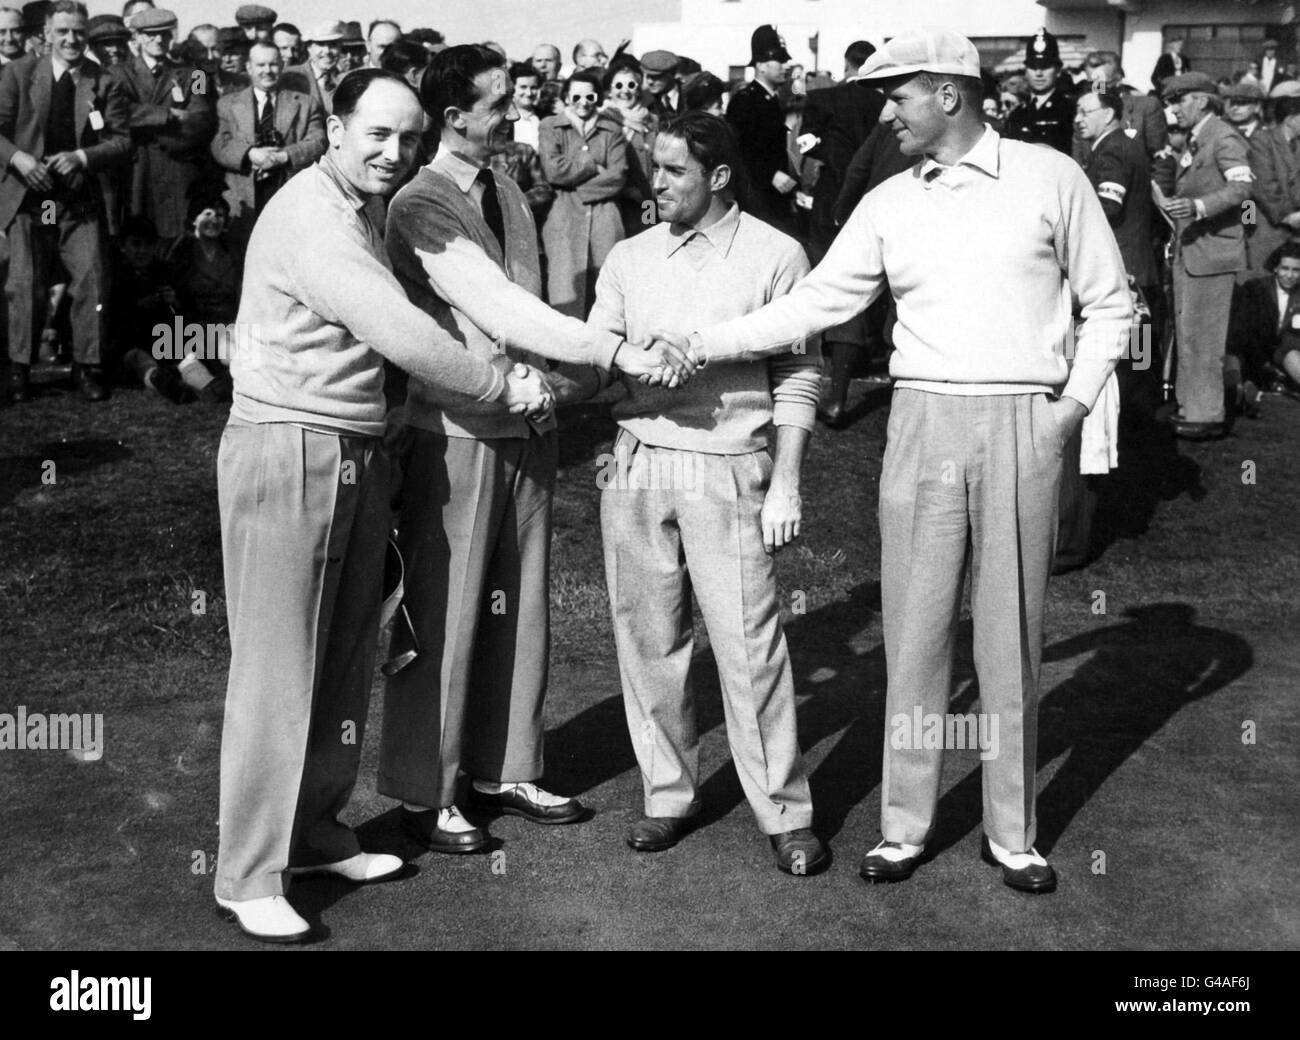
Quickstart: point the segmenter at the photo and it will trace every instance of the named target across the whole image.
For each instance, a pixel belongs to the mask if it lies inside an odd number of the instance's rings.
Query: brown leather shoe
[[[827,849],[810,828],[802,828],[768,837],[775,854],[776,864],[781,871],[798,876],[809,875],[819,872],[829,864],[829,854]]]
[[[690,830],[690,819],[679,817],[652,817],[646,816],[631,827],[626,838],[628,846],[639,852],[658,852],[673,847]]]

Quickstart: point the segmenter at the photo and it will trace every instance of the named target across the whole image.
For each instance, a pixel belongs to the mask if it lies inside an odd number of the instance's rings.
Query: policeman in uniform
[[[1036,36],[1026,41],[1025,71],[1031,90],[1030,102],[1014,110],[1007,118],[1003,134],[1009,138],[1027,142],[1047,144],[1066,154],[1072,153],[1074,101],[1065,84],[1060,82],[1062,67],[1056,36],[1041,28]]]
[[[726,111],[726,119],[738,137],[749,186],[749,212],[785,233],[793,234],[792,203],[798,182],[791,174],[787,149],[787,130],[777,89],[788,80],[787,64],[792,60],[783,42],[772,25],[762,25],[751,34],[751,64],[755,71],[754,79],[734,95]]]

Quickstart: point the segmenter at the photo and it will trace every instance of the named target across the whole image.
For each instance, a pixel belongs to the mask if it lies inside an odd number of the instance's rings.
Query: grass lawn
[[[349,814],[367,848],[415,856],[419,874],[406,882],[357,891],[327,880],[296,882],[291,898],[329,937],[312,948],[1295,948],[1300,945],[1300,741],[1296,587],[1300,584],[1300,404],[1270,397],[1263,421],[1240,424],[1228,440],[1201,445],[1152,444],[1108,480],[1098,524],[1099,560],[1051,583],[1043,699],[1039,731],[1039,849],[1050,855],[1062,881],[1056,895],[1036,898],[1010,892],[979,858],[980,793],[977,751],[947,754],[934,858],[906,885],[869,887],[856,876],[859,857],[877,841],[884,688],[875,507],[888,393],[855,383],[853,426],[816,434],[804,471],[805,535],[779,565],[819,830],[837,852],[830,872],[806,879],[780,875],[744,801],[726,746],[716,676],[701,628],[697,669],[705,801],[701,827],[669,853],[636,856],[622,844],[625,829],[640,813],[640,782],[625,726],[601,565],[595,463],[615,433],[605,405],[565,412],[553,563],[554,649],[548,713],[547,782],[597,810],[585,826],[542,829],[508,817],[491,825],[499,857],[422,854],[398,834],[393,803],[373,793],[382,686],[376,684],[361,775]],[[228,659],[214,462],[224,413],[204,406],[170,407],[127,389],[97,407],[52,387],[24,407],[0,406],[0,711],[103,713],[106,751],[96,763],[51,751],[0,751],[0,949],[249,948],[212,913],[221,713]],[[976,698],[968,624],[963,630],[953,711],[969,711]]]

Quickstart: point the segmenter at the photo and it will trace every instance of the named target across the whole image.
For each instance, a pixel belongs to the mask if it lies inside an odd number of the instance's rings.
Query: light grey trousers
[[[649,446],[622,430],[615,443],[615,459],[622,451],[636,477],[611,482],[602,492],[601,519],[607,581],[629,732],[642,774],[646,815],[685,818],[696,811],[699,782],[699,740],[690,671],[694,647],[691,592],[698,600],[719,672],[728,741],[743,790],[764,834],[774,834],[812,826],[811,796],[797,736],[793,674],[779,613],[773,558],[764,551],[759,513],[771,478],[771,459],[766,450],[743,455],[715,455]]]
[[[883,759],[881,828],[885,840],[923,845],[931,835],[937,803],[943,750],[915,740],[898,748],[899,718],[947,714],[952,682],[953,654],[966,571],[970,567],[975,660],[982,712],[998,719],[998,755],[983,762],[984,829],[995,842],[1014,853],[1029,849],[1035,840],[1037,714],[1044,603],[1055,545],[1063,431],[1050,411],[1048,394],[954,396],[901,388],[894,391],[880,490],[882,608],[887,667],[886,724]]]

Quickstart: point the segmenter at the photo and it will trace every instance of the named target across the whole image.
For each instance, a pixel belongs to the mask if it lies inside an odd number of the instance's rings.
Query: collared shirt
[[[920,167],[919,174],[923,188],[928,191],[936,185],[955,191],[982,175],[997,179],[999,170],[998,134],[987,124],[983,134],[966,154],[951,165],[940,164],[933,156],[927,156]]]
[[[262,89],[257,87],[252,87],[255,103],[255,117],[260,120],[263,115],[268,98],[273,98],[273,95]]]
[[[65,72],[71,73],[73,78],[74,84],[79,81],[81,74],[81,65],[73,66],[63,61],[58,55],[51,53],[53,77],[56,83],[60,80]]]
[[[526,113],[520,110],[520,118],[514,125],[514,140],[529,145],[535,149],[539,148],[539,137],[540,119],[534,111]]]
[[[1291,294],[1285,290],[1275,281],[1275,291],[1277,300],[1278,314],[1278,321],[1277,327],[1280,332],[1286,323],[1287,313],[1291,303]]]
[[[703,228],[698,228],[675,224],[671,224],[668,231],[666,256],[670,258],[681,249],[687,248],[690,253],[697,254],[708,251],[716,252],[725,260],[728,256],[740,224],[738,207],[733,205],[721,219]]]
[[[484,187],[478,176],[484,166],[476,163],[464,155],[453,151],[441,141],[435,156],[426,166],[433,172],[441,172],[450,178],[463,194],[469,195],[479,212],[483,213],[483,203]]]
[[[879,185],[858,204],[818,267],[785,296],[751,315],[699,330],[691,344],[710,362],[780,354],[809,335],[859,315],[888,285],[898,305],[890,372],[899,385],[956,396],[1064,391],[1090,410],[1130,339],[1133,313],[1124,267],[1114,235],[1091,183],[1074,159],[1051,149],[1003,138],[989,128],[960,161],[945,170],[937,161],[919,163]],[[1082,325],[1075,336],[1071,297],[1081,302]],[[956,190],[927,190],[930,180]]]
[[[655,331],[688,333],[692,328],[748,314],[789,291],[808,270],[808,261],[799,243],[732,205],[721,219],[702,229],[661,223],[614,246],[602,268],[589,325],[626,337],[631,345],[647,342]],[[650,388],[631,378],[622,379],[628,395],[614,405],[613,416],[620,425],[644,443],[660,447],[717,454],[744,454],[762,449],[769,424],[812,428],[819,394],[820,352],[817,337],[809,338],[802,351],[753,362],[707,365],[679,389]]]

